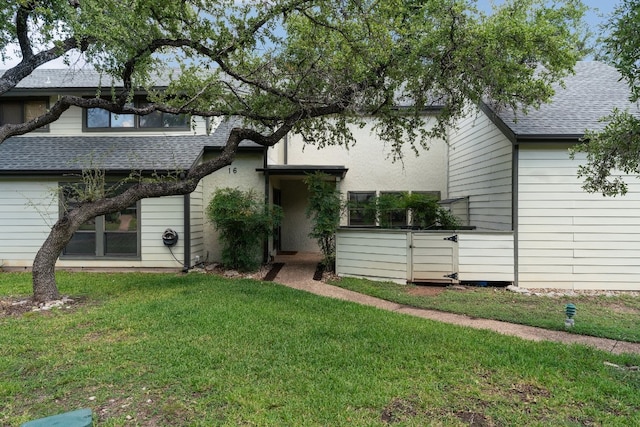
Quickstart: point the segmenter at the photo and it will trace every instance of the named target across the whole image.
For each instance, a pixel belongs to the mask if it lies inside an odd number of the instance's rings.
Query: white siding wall
[[[450,133],[448,198],[469,196],[470,224],[480,230],[512,230],[512,191],[512,144],[484,113],[469,113],[466,118],[460,121],[458,129]]]
[[[200,261],[204,261],[205,255],[204,227],[205,227],[204,209],[203,190],[203,183],[201,181],[195,190],[190,194],[191,210],[191,265],[194,265],[196,256],[198,256]]]
[[[0,263],[6,267],[31,267],[35,255],[46,238],[53,224],[58,218],[59,204],[54,192],[58,184],[58,180],[28,179],[14,180],[3,180],[0,189],[0,230],[4,238],[0,245]],[[90,267],[180,268],[183,262],[184,246],[183,195],[169,197],[141,200],[140,219],[141,260],[98,259],[88,260],[60,259],[57,263],[57,267]],[[177,262],[163,243],[161,237],[166,228],[171,228],[178,232],[180,237],[178,244],[172,249]]]
[[[352,229],[340,229],[337,234],[337,250],[336,273],[341,276],[348,276],[365,278],[375,280],[385,280],[403,284],[407,282],[408,272],[408,244],[406,231],[384,230],[371,231]]]
[[[4,179],[0,185],[0,232],[3,238],[0,242],[0,265],[19,267],[30,267],[35,255],[48,234],[51,227],[58,217],[58,201],[53,192],[57,182],[41,180],[10,180]]]
[[[523,287],[541,287],[573,289],[640,289],[640,185],[636,177],[628,177],[629,194],[613,198],[606,198],[599,194],[589,194],[582,190],[581,183],[575,175],[579,160],[569,160],[567,147],[525,146],[520,149],[519,173],[519,234],[519,285]]]
[[[514,282],[515,277],[514,270],[514,237],[512,232],[459,232],[458,237],[458,272],[460,281],[481,281]]]

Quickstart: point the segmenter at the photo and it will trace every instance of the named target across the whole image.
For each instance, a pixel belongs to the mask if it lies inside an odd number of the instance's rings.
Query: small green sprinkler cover
[[[568,303],[570,304],[566,304],[565,309],[566,316],[570,319],[574,317],[576,313],[576,306],[572,303]]]

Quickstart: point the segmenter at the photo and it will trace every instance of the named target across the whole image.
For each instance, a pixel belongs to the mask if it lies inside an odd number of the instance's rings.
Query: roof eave
[[[248,152],[256,152],[261,153],[264,151],[265,147],[261,146],[239,146],[237,151]],[[226,147],[222,146],[205,146],[204,148],[204,152],[206,153],[211,152],[221,152]]]
[[[527,135],[516,135],[516,144],[537,144],[544,143],[542,144],[557,143],[568,143],[575,144],[580,143],[585,134],[529,134]]]
[[[82,170],[78,169],[41,170],[35,169],[17,169],[13,170],[9,169],[0,170],[0,176],[57,176],[61,177],[74,176],[79,176],[82,174]],[[105,169],[105,174],[109,176],[120,176],[125,177],[130,175],[134,172],[144,176],[161,175],[180,172],[180,170],[161,170],[157,169],[151,170],[133,170],[111,169]]]
[[[88,86],[88,87],[37,87],[32,88],[24,87],[17,87],[12,89],[1,95],[2,98],[11,98],[29,96],[41,96],[45,95],[50,96],[56,96],[62,93],[71,95],[86,96],[95,96],[96,92],[101,89],[104,91],[105,87]],[[135,94],[144,94],[148,92],[145,89],[139,88],[133,90]],[[162,90],[166,89],[166,86],[159,86],[152,88],[156,90]],[[122,86],[115,86],[114,89],[119,90],[123,89]]]
[[[584,133],[576,134],[517,134],[504,122],[494,110],[485,103],[481,101],[480,108],[504,135],[514,144],[524,144],[543,143],[547,144],[552,143],[570,143],[575,144],[579,143],[584,136]]]
[[[256,171],[266,173],[273,176],[304,176],[311,173],[320,172],[324,173],[328,175],[343,178],[345,177],[349,169],[344,166],[320,165],[271,165],[264,168],[256,168]]]

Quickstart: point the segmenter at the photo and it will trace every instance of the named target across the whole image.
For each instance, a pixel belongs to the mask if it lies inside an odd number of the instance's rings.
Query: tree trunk
[[[34,300],[41,302],[56,300],[60,297],[56,282],[55,271],[55,264],[60,254],[71,238],[78,227],[73,227],[65,216],[56,222],[47,238],[37,253],[33,263],[32,272],[32,279]]]

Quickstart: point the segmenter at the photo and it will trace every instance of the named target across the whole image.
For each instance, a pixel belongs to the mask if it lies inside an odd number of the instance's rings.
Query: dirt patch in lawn
[[[25,298],[5,297],[0,297],[0,318],[7,317],[18,317],[31,312],[36,312],[45,315],[51,314],[51,310],[71,310],[87,303],[86,297],[76,297],[72,298],[64,296],[59,300],[49,302],[45,304],[36,302],[30,297]]]
[[[381,416],[381,421],[387,424],[402,422],[405,422],[418,415],[418,410],[419,404],[417,396],[412,396],[408,398],[394,398],[383,410]]]
[[[460,411],[455,414],[457,418],[467,425],[471,427],[490,427],[494,425],[487,417],[480,413],[465,411]]]
[[[634,307],[630,307],[621,303],[605,303],[607,302],[600,304],[604,307],[611,309],[614,313],[629,314],[640,314],[640,310]]]
[[[447,288],[446,286],[432,285],[418,285],[408,290],[408,294],[415,296],[437,296],[445,291]]]

